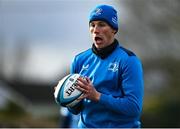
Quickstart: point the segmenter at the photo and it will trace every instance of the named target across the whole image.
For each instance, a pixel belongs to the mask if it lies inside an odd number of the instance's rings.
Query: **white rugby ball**
[[[80,91],[77,89],[76,88],[77,79],[80,77],[80,74],[70,74],[64,77],[64,78],[60,80],[56,88],[54,93],[55,101],[62,106],[67,107],[72,107],[79,103],[80,101],[81,100],[77,100],[83,93],[84,92]]]

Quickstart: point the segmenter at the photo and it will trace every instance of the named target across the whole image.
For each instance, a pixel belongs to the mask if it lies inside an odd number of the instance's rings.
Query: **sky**
[[[39,80],[47,82],[57,79],[60,74],[68,72],[71,62],[74,56],[80,52],[85,50],[91,47],[92,41],[89,33],[88,22],[88,17],[90,12],[96,5],[101,4],[109,4],[118,9],[117,1],[113,0],[110,1],[104,0],[42,0],[0,0],[0,32],[1,42],[0,46],[3,51],[4,60],[4,67],[5,75],[10,78],[17,74],[23,77],[21,79],[28,79],[31,81],[39,81]]]

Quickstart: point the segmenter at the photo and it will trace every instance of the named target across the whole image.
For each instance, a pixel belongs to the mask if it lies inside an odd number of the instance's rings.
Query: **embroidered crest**
[[[97,16],[102,14],[102,9],[101,8],[97,8],[95,11],[95,15]]]
[[[118,70],[119,67],[118,62],[112,62],[114,63],[110,63],[108,67],[108,71],[109,70],[113,72],[119,71]]]

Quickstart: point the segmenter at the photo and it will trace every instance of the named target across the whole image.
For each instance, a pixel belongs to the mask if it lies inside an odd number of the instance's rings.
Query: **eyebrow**
[[[98,23],[96,24],[103,23],[108,24],[104,21],[98,21]],[[91,24],[95,24],[93,20],[92,22],[89,23]]]

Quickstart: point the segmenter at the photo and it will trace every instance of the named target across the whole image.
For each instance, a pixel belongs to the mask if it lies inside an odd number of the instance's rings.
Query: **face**
[[[94,43],[97,49],[98,48],[103,48],[113,43],[115,34],[116,32],[116,30],[115,30],[105,22],[103,21],[94,21],[90,22],[90,27],[89,25],[91,35]]]

